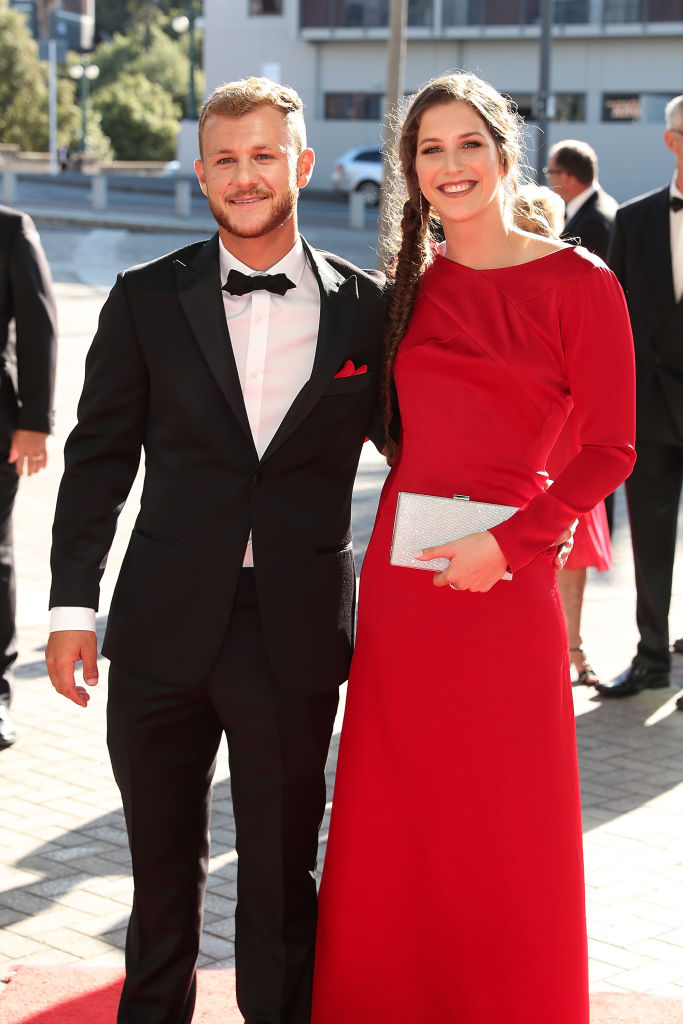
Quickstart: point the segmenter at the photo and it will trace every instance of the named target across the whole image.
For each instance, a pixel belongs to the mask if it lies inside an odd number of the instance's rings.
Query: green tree
[[[6,143],[14,143],[26,150],[43,150],[47,147],[48,127],[48,96],[45,70],[39,59],[37,43],[32,39],[23,15],[9,9],[6,0],[0,0],[0,140]]]
[[[141,71],[133,73],[124,72],[106,86],[93,90],[92,101],[93,109],[100,115],[103,130],[110,139],[117,159],[124,160],[150,160],[167,161],[174,157],[180,110],[163,86],[150,80]]]
[[[151,46],[145,49],[145,28],[139,25],[126,35],[116,34],[111,42],[102,43],[95,50],[91,60],[100,67],[100,75],[91,89],[96,94],[114,83],[123,74],[141,74],[158,85],[177,103],[183,105],[186,99],[189,76],[189,62],[182,43],[169,37],[157,23],[151,26]],[[198,93],[203,83],[197,82]]]

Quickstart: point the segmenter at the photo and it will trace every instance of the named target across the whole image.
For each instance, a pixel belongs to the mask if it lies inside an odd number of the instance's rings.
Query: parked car
[[[336,191],[353,192],[359,192],[363,195],[367,205],[375,206],[379,203],[384,171],[382,153],[378,147],[361,146],[348,150],[338,158],[331,176],[332,189]]]

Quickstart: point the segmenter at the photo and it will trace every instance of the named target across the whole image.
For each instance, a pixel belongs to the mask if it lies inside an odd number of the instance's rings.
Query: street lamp
[[[186,111],[186,119],[195,121],[197,114],[197,108],[195,92],[195,26],[199,28],[203,27],[203,18],[196,16],[193,3],[189,0],[186,6],[187,14],[174,17],[171,22],[174,31],[179,34],[189,31],[188,47],[189,73],[188,93]]]
[[[75,80],[81,82],[82,125],[79,149],[83,154],[86,150],[87,128],[87,110],[89,86],[89,82],[95,80],[99,76],[100,70],[96,64],[87,63],[69,66],[69,75]]]

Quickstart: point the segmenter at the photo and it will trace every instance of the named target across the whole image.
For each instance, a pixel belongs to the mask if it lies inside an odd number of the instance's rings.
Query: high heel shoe
[[[581,685],[594,686],[599,683],[599,678],[591,666],[586,659],[582,645],[577,647],[569,648],[570,656],[570,660],[574,663],[578,673],[577,684]],[[581,659],[581,667],[575,664],[574,659],[571,659],[571,654],[579,654]]]

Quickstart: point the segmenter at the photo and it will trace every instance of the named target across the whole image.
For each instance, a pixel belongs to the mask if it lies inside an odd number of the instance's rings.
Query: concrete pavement
[[[106,662],[100,661],[101,680],[85,712],[55,695],[44,672],[43,654],[47,625],[49,527],[60,474],[62,443],[74,420],[85,355],[101,305],[117,270],[198,237],[175,228],[163,237],[118,226],[49,228],[36,216],[57,283],[61,342],[59,361],[56,433],[47,470],[21,485],[15,519],[19,588],[20,653],[13,713],[20,734],[16,745],[0,754],[0,860],[3,890],[0,894],[0,974],[11,962],[120,965],[132,888],[123,819],[105,747]],[[674,710],[673,698],[683,687],[683,657],[674,659],[675,688],[649,692],[621,702],[599,702],[590,689],[574,689],[582,778],[592,985],[593,989],[683,995],[683,714]],[[606,678],[626,667],[636,647],[631,553],[622,494],[617,495],[614,569],[589,581],[584,610],[584,643],[594,667]],[[223,748],[217,772],[212,829],[213,847],[200,963],[207,967],[232,966],[236,862],[227,759]],[[367,542],[384,468],[370,449],[364,453],[354,502],[354,527],[359,557]],[[372,233],[302,225],[310,240],[367,265],[374,241]],[[105,576],[101,624],[135,509],[135,493],[123,513],[118,536]],[[674,635],[683,635],[683,559],[678,559],[671,618]],[[340,721],[327,767],[332,782]],[[375,851],[377,870],[390,851]],[[406,905],[406,930],[410,930],[410,912]]]

